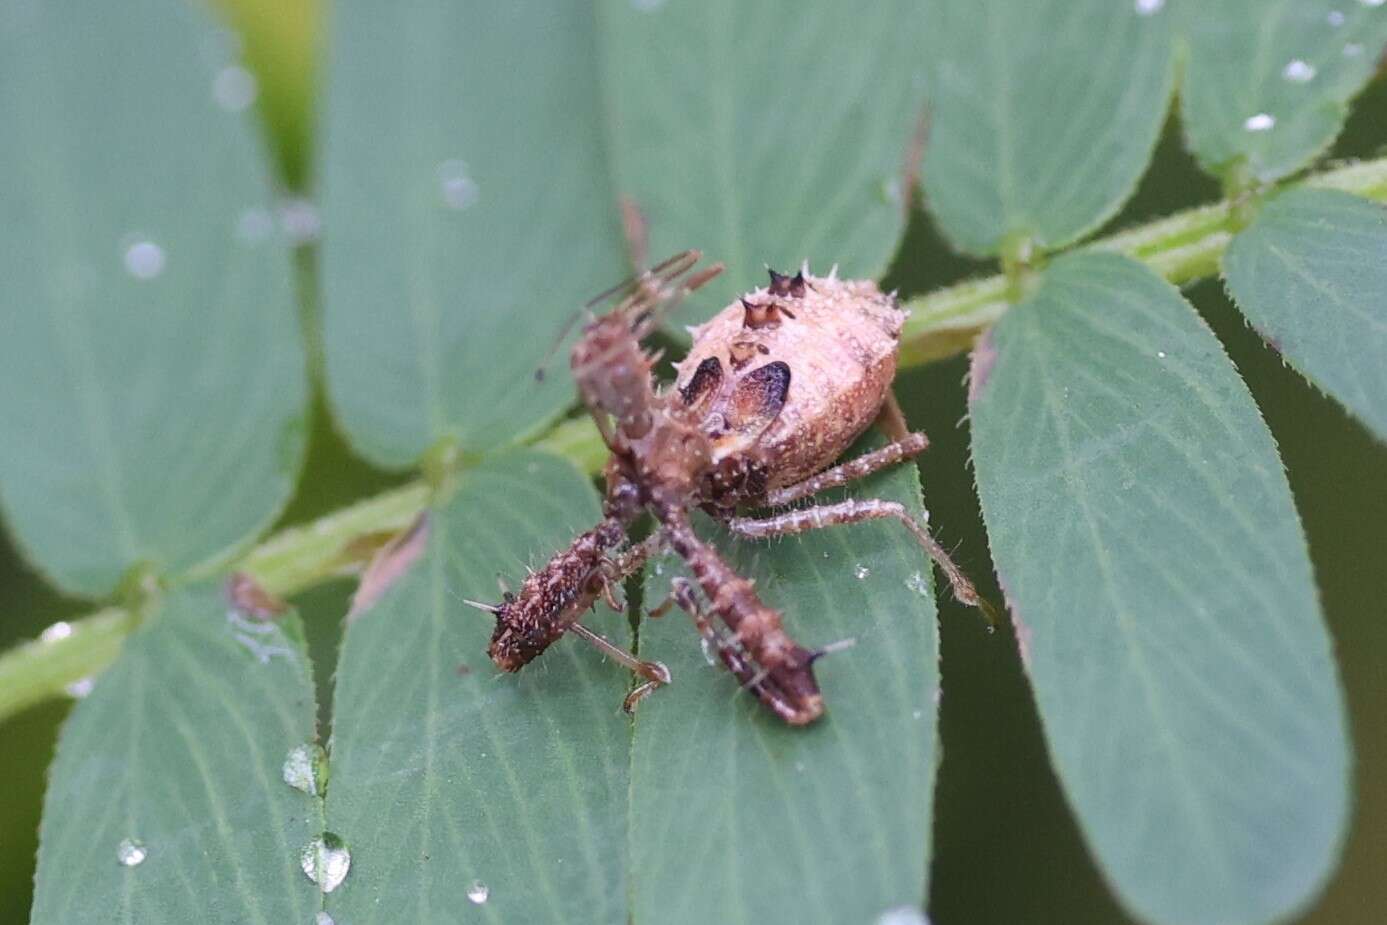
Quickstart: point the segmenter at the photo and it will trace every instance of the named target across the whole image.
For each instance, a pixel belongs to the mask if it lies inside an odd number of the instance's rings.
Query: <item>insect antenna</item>
[[[533,376],[537,382],[545,379],[549,363],[580,317],[591,316],[596,307],[618,295],[624,295],[614,312],[626,311],[643,301],[657,301],[667,292],[671,283],[694,266],[702,256],[698,250],[688,250],[676,254],[647,270],[630,277],[597,294],[572,313],[562,326]],[[723,269],[718,263],[714,272],[705,271],[692,279],[676,296],[680,297],[704,284]],[[632,324],[634,330],[648,314],[648,308]]]

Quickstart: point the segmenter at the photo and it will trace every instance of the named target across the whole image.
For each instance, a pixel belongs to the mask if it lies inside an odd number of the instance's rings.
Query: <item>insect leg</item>
[[[998,622],[995,608],[978,594],[972,583],[924,526],[917,522],[900,503],[878,499],[849,499],[839,502],[786,512],[761,519],[749,518],[732,518],[725,522],[731,531],[743,537],[760,538],[796,534],[829,526],[883,519],[895,519],[907,529],[948,578],[955,597],[966,605],[978,607],[992,626]]]
[[[628,713],[633,712],[637,703],[658,687],[671,683],[672,678],[668,669],[662,662],[641,660],[580,623],[575,622],[569,627],[569,631],[592,644],[605,655],[611,658],[645,680],[628,694],[623,703],[623,710]]]
[[[907,434],[897,441],[817,474],[797,483],[768,492],[764,503],[768,506],[777,506],[787,504],[864,477],[922,453],[930,445],[927,437],[922,431]]]
[[[898,442],[910,435],[909,427],[893,391],[888,389],[876,422],[878,427],[894,442]]]
[[[775,686],[768,683],[769,669],[755,665],[737,642],[718,631],[700,605],[691,582],[684,578],[673,578],[671,584],[671,592],[665,604],[675,603],[691,617],[697,630],[710,651],[716,652],[719,658],[739,682],[741,687],[769,705],[777,714],[784,715],[796,712],[796,706],[782,696]],[[819,655],[826,654],[826,650],[809,654],[811,661]]]

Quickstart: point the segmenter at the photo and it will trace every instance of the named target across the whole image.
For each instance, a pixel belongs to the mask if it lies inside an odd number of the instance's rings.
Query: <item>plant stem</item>
[[[430,489],[420,481],[363,501],[303,526],[283,530],[248,553],[237,566],[276,596],[289,596],[336,576],[356,572],[378,547],[381,536],[404,529],[426,505]],[[123,640],[139,622],[123,608],[109,607],[72,622],[45,640],[30,641],[0,655],[0,719],[48,698],[62,695],[68,686],[101,670],[114,659]],[[1227,201],[1188,210],[1090,243],[1090,248],[1121,253],[1141,261],[1176,285],[1217,274],[1221,256],[1238,227],[1239,203]],[[907,367],[966,351],[980,332],[1000,318],[1008,308],[1009,282],[1003,274],[964,282],[907,301],[912,314],[902,335],[900,366]],[[587,473],[599,472],[607,453],[591,422],[585,418],[564,419],[532,445],[567,458]],[[1302,186],[1337,189],[1387,203],[1387,158],[1343,165],[1305,179]]]
[[[1221,257],[1237,228],[1236,203],[1227,201],[1186,210],[1141,226],[1102,238],[1086,246],[1094,249],[1121,253],[1143,262],[1172,283],[1180,285],[1217,274]],[[953,355],[969,348],[975,338],[1007,310],[1008,281],[1003,274],[969,281],[906,301],[911,314],[902,335],[900,363],[906,367]],[[1378,201],[1387,201],[1387,157],[1344,165],[1309,177],[1300,186],[1337,189]]]

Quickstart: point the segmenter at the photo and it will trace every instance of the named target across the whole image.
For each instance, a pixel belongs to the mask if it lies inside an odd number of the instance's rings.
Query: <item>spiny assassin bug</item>
[[[700,507],[740,537],[764,538],[877,519],[892,519],[903,525],[945,573],[958,600],[992,612],[928,530],[895,501],[855,498],[758,517],[740,516],[740,510],[779,508],[916,456],[929,445],[923,432],[909,433],[891,391],[905,311],[872,281],[811,276],[806,267],[792,277],[770,270],[769,285],[746,294],[691,332],[694,340],[672,387],[658,387],[651,371],[658,359],[641,346],[669,307],[719,274],[720,264],[691,274],[701,255],[688,250],[596,298],[588,307],[616,298],[611,312],[589,318],[571,353],[571,368],[581,396],[611,453],[604,471],[606,490],[602,519],[496,604],[467,602],[495,615],[496,627],[487,653],[500,669],[517,672],[567,632],[582,636],[644,679],[626,700],[627,709],[671,677],[663,663],[636,658],[583,625],[579,618],[601,598],[619,610],[611,590],[658,552],[669,549],[686,562],[693,580],[675,579],[670,599],[651,613],[679,605],[739,682],[788,724],[805,725],[823,715],[823,698],[811,667],[817,658],[848,643],[808,650],[787,634],[782,618],[693,528],[689,511]],[[835,460],[876,419],[892,437],[892,443],[834,467]],[[627,532],[644,511],[654,516],[655,528],[647,540],[631,545]]]

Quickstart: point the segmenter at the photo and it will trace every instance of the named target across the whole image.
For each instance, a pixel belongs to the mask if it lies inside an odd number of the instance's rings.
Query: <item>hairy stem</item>
[[[1217,274],[1221,256],[1239,227],[1238,202],[1226,201],[1191,209],[1100,239],[1086,246],[1095,249],[1121,253],[1143,262],[1171,282],[1180,285]],[[1008,279],[1000,275],[960,283],[907,301],[911,314],[902,334],[901,365],[910,366],[953,355],[969,348],[976,337],[1007,310]],[[1378,201],[1387,201],[1387,158],[1349,164],[1306,178],[1304,186],[1338,189]]]
[[[404,529],[426,505],[430,489],[421,481],[358,503],[306,525],[282,530],[248,553],[237,566],[276,596],[292,595],[334,577],[358,570],[379,545],[382,536]],[[48,698],[60,696],[74,683],[101,670],[114,659],[124,638],[138,625],[138,619],[123,608],[109,607],[63,625],[45,639],[30,641],[0,655],[0,719]],[[1189,210],[1091,242],[1086,247],[1125,254],[1141,261],[1173,283],[1182,284],[1217,274],[1222,254],[1255,202],[1226,201]],[[912,314],[902,334],[901,365],[907,367],[962,352],[1009,308],[1009,284],[1004,274],[963,282],[907,301]],[[583,417],[560,422],[532,445],[567,458],[587,473],[598,472],[607,455],[594,427]],[[1387,203],[1387,158],[1342,165],[1304,179],[1303,186],[1337,189]]]

